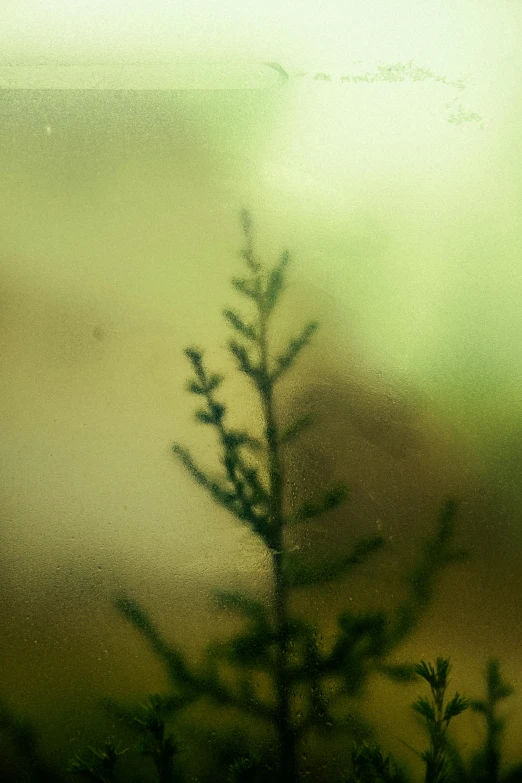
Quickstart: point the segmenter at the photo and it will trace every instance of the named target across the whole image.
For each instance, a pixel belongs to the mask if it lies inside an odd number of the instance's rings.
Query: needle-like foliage
[[[178,646],[165,640],[148,613],[133,600],[122,596],[115,605],[124,617],[133,624],[164,664],[171,683],[176,715],[200,699],[264,723],[276,749],[270,779],[285,783],[295,783],[301,776],[297,751],[309,733],[345,732],[356,723],[353,712],[353,700],[362,695],[372,674],[377,672],[401,683],[415,677],[411,666],[394,662],[391,657],[401,642],[414,630],[432,596],[441,570],[464,557],[452,544],[456,506],[451,500],[443,506],[437,528],[425,544],[419,560],[405,581],[405,597],[395,609],[378,611],[342,611],[337,620],[337,633],[328,641],[322,641],[321,629],[290,611],[293,592],[319,588],[352,576],[357,568],[379,554],[385,544],[383,536],[366,536],[354,541],[347,550],[317,563],[309,564],[288,544],[286,528],[337,510],[350,496],[344,483],[326,487],[315,497],[303,497],[289,509],[285,471],[287,448],[297,448],[299,435],[312,421],[298,414],[286,428],[280,424],[277,398],[280,379],[291,370],[319,327],[315,319],[302,326],[281,351],[272,350],[271,317],[281,301],[291,257],[285,250],[272,268],[264,266],[254,250],[252,219],[247,210],[240,215],[244,241],[241,255],[244,265],[243,274],[232,279],[233,290],[243,298],[243,307],[229,306],[222,313],[232,333],[228,346],[238,371],[250,380],[254,402],[262,416],[262,433],[236,428],[229,422],[229,405],[222,392],[224,376],[214,371],[201,348],[193,346],[184,350],[192,373],[186,388],[197,399],[196,422],[215,431],[218,437],[221,475],[211,475],[186,446],[176,443],[172,453],[215,504],[221,506],[262,542],[270,561],[272,591],[265,603],[233,590],[216,595],[219,606],[244,617],[244,629],[225,642],[211,642],[199,663],[190,662]],[[233,780],[260,779],[260,762],[246,752],[230,771]],[[161,731],[148,749],[157,762],[174,748],[163,749]],[[452,703],[446,708],[455,711],[459,705]]]
[[[469,702],[457,692],[449,701],[445,701],[446,692],[449,684],[450,663],[448,658],[439,657],[434,665],[423,660],[414,666],[415,673],[429,684],[432,698],[420,697],[411,707],[423,718],[428,732],[430,743],[429,748],[420,754],[426,767],[425,783],[450,783],[451,777],[447,732],[450,722],[468,708]]]

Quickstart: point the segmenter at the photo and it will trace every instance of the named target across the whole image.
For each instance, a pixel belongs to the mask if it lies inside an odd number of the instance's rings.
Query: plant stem
[[[276,714],[276,725],[279,742],[279,779],[281,783],[293,783],[296,779],[296,766],[295,737],[291,721],[291,707],[287,660],[288,654],[288,586],[284,570],[283,501],[283,468],[279,450],[278,433],[273,396],[273,386],[268,363],[267,314],[262,305],[260,312],[259,335],[261,381],[259,385],[264,418],[268,460],[269,504],[268,512],[271,534],[275,619],[277,646],[274,677],[277,703]]]

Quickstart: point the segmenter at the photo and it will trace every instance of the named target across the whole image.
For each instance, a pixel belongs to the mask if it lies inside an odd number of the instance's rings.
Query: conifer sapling
[[[356,541],[350,551],[317,564],[307,563],[286,544],[286,526],[305,522],[337,508],[346,498],[346,487],[339,485],[326,488],[318,497],[303,498],[294,508],[287,508],[284,451],[311,422],[308,417],[298,417],[283,427],[279,420],[276,395],[279,381],[292,367],[317,330],[317,321],[310,321],[277,355],[271,348],[270,320],[283,292],[290,256],[285,250],[272,268],[265,268],[254,253],[251,215],[243,210],[240,220],[245,242],[241,255],[246,269],[242,276],[232,278],[232,286],[246,301],[247,311],[225,308],[224,316],[233,333],[228,346],[237,367],[250,381],[262,415],[262,435],[230,426],[220,388],[224,377],[208,368],[202,350],[193,346],[184,350],[193,372],[187,389],[201,402],[196,412],[196,421],[217,431],[223,473],[217,478],[210,475],[184,446],[175,444],[172,450],[197,483],[261,541],[270,559],[272,594],[266,603],[234,590],[217,593],[219,605],[242,615],[246,622],[244,630],[225,643],[210,643],[199,666],[190,663],[179,649],[164,640],[147,613],[134,601],[124,596],[116,602],[120,611],[139,630],[165,665],[176,694],[176,707],[178,711],[202,697],[266,722],[275,734],[278,748],[277,779],[282,783],[294,783],[298,777],[297,748],[307,731],[346,731],[354,716],[342,711],[348,701],[361,695],[373,671],[403,682],[414,677],[411,666],[390,662],[390,655],[415,628],[431,597],[440,571],[450,563],[463,559],[464,553],[451,547],[456,506],[451,500],[443,505],[436,532],[425,544],[421,557],[407,580],[407,595],[395,610],[366,612],[345,611],[339,616],[337,634],[327,647],[320,639],[320,631],[304,618],[294,616],[289,609],[292,591],[324,586],[339,578],[347,578],[354,569],[382,549],[385,540],[380,536],[365,536]],[[233,686],[223,672],[223,666],[232,667],[237,675]],[[259,674],[271,683],[269,692],[259,686]]]

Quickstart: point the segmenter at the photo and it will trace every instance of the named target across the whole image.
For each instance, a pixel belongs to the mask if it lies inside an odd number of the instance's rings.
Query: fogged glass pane
[[[259,42],[247,25],[227,56],[198,58],[171,54],[143,64],[99,64],[92,56],[62,64],[25,52],[23,64],[0,63],[1,283],[3,428],[0,770],[7,781],[421,781],[519,781],[521,576],[520,303],[521,292],[519,10],[512,4],[425,5],[416,8],[336,4],[336,8],[248,12],[242,21],[259,27]],[[204,16],[202,38],[230,41],[218,7]],[[130,14],[136,41],[144,41],[152,21]],[[155,10],[158,40],[167,40]]]

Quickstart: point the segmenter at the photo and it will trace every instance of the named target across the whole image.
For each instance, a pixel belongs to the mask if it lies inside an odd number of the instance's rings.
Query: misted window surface
[[[30,20],[23,62],[0,61],[0,215],[2,386],[0,774],[6,782],[205,783],[370,783],[504,783],[522,781],[522,567],[522,352],[520,10],[514,3],[470,3],[459,4],[342,4],[297,10],[208,11],[176,28],[172,10],[130,15],[127,26],[107,28],[116,56],[66,58],[55,27],[55,52],[43,58]],[[163,43],[159,61],[119,57],[118,40],[130,42],[132,30],[140,59],[148,34]],[[78,28],[78,48],[102,39],[100,29]],[[196,32],[216,49],[197,57]]]

